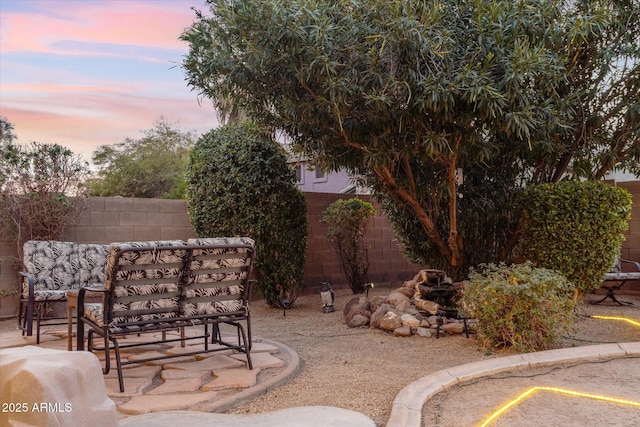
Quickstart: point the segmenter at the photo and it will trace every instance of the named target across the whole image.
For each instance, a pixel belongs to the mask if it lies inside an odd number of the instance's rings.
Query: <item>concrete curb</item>
[[[530,369],[566,363],[602,359],[620,358],[630,356],[640,356],[640,342],[630,342],[558,349],[503,357],[458,366],[433,373],[422,378],[410,384],[399,392],[393,403],[391,415],[385,427],[422,427],[422,409],[424,404],[435,395],[456,385],[464,382],[509,371]]]

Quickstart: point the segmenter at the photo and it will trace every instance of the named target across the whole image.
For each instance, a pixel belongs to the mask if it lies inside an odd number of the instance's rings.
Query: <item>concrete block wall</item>
[[[307,259],[305,271],[305,294],[319,292],[321,281],[329,281],[334,289],[347,288],[349,287],[341,267],[339,258],[331,242],[327,237],[328,228],[326,224],[322,222],[323,212],[330,204],[339,199],[350,199],[355,195],[344,195],[320,193],[305,193],[307,205],[308,233],[308,240]],[[378,214],[372,219],[367,230],[366,235],[369,257],[369,280],[374,283],[379,283],[387,285],[400,285],[405,281],[411,279],[422,267],[409,262],[402,253],[390,224],[380,208],[374,203]],[[356,197],[371,202],[371,196],[359,195]]]
[[[188,218],[186,200],[174,200],[121,198],[89,198],[87,209],[76,224],[65,233],[62,239],[82,243],[109,243],[118,241],[185,239],[196,237]],[[304,277],[307,294],[319,292],[320,283],[325,280],[330,281],[335,289],[348,288],[338,257],[327,236],[327,226],[322,221],[323,212],[331,203],[339,198],[347,199],[354,196],[322,193],[305,193],[308,215],[308,238],[307,259]],[[379,214],[372,220],[367,232],[367,242],[369,249],[369,278],[371,282],[395,286],[411,278],[422,267],[407,261],[403,255],[388,221],[374,202]],[[16,315],[18,298],[10,293],[17,288],[17,248],[0,235],[0,288],[11,295],[0,297],[0,318]],[[640,181],[616,183],[632,193],[634,203],[630,225],[621,253],[623,258],[640,262]],[[640,282],[626,284],[623,292],[640,294]],[[372,201],[369,196],[359,195],[363,200]]]

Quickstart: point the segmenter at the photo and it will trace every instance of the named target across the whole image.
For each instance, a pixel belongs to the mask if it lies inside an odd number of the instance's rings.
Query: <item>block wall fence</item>
[[[79,243],[109,243],[119,241],[130,241],[186,239],[196,236],[189,221],[186,200],[174,200],[127,198],[89,198],[87,208],[75,226],[69,228],[61,240],[75,241]],[[354,196],[322,193],[305,193],[307,205],[308,233],[307,261],[304,274],[305,286],[304,295],[319,292],[320,283],[325,280],[330,281],[334,289],[349,288],[342,272],[339,259],[326,235],[327,227],[322,221],[323,211],[338,198],[347,199]],[[409,262],[403,255],[388,220],[382,213],[380,208],[374,203],[379,213],[372,219],[367,232],[367,241],[369,248],[369,279],[374,283],[396,286],[409,279],[422,267]],[[18,281],[16,270],[17,248],[11,243],[0,238],[0,289],[10,294],[0,297],[0,318],[12,317],[17,313],[18,299],[14,294]],[[622,258],[640,261],[640,181],[617,183],[631,192],[634,200],[630,225],[621,253]],[[625,292],[640,294],[640,283],[632,283]],[[361,195],[362,200],[371,201],[369,196]]]

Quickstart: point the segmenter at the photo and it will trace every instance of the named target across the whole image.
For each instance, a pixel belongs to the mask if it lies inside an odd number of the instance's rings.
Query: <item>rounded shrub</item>
[[[613,266],[628,227],[631,210],[631,196],[628,191],[599,181],[567,181],[558,183],[534,185],[527,187],[522,194],[519,203],[521,214],[521,228],[523,232],[519,246],[522,258],[533,262],[536,266],[557,270],[574,283],[579,292],[589,292],[601,286],[603,275]]]
[[[188,178],[189,211],[190,219],[195,231],[200,237],[247,236],[255,239],[257,256],[254,267],[257,288],[270,306],[278,307],[294,303],[303,287],[303,275],[307,237],[306,203],[302,192],[297,188],[295,173],[287,164],[283,150],[269,134],[254,124],[246,123],[221,127],[204,134],[196,143],[191,153],[187,172]]]
[[[512,348],[518,351],[536,351],[551,348],[561,335],[572,330],[574,304],[573,299],[574,285],[560,274],[552,270],[534,267],[531,262],[507,266],[503,264],[482,264],[476,269],[470,269],[469,281],[465,288],[462,303],[467,315],[478,320],[478,332],[485,347],[498,348]]]

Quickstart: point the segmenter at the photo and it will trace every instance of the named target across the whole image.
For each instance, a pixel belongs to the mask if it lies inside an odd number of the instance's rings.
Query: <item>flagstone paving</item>
[[[197,410],[208,411],[215,407],[233,405],[233,394],[241,395],[243,401],[252,397],[251,389],[255,389],[256,396],[267,389],[285,381],[297,373],[297,367],[289,365],[299,363],[298,357],[291,357],[292,351],[281,344],[256,338],[252,344],[251,358],[254,369],[248,370],[246,355],[237,353],[225,347],[209,344],[209,349],[217,348],[222,351],[185,356],[181,354],[205,350],[202,341],[182,346],[175,343],[165,345],[152,343],[132,349],[121,348],[122,359],[130,362],[166,355],[174,355],[170,358],[131,364],[123,367],[125,392],[120,392],[115,357],[111,354],[111,368],[109,373],[103,376],[108,396],[115,402],[119,412],[124,416],[175,410]],[[67,351],[67,331],[60,329],[47,329],[41,332],[40,347]],[[22,336],[19,330],[1,334],[0,349],[29,345],[35,345],[35,337]],[[159,334],[147,334],[140,336],[128,336],[124,341],[128,343],[142,343],[160,338]],[[104,367],[104,351],[94,353]],[[187,331],[187,336],[195,336],[199,331]],[[280,372],[287,377],[278,379]]]

